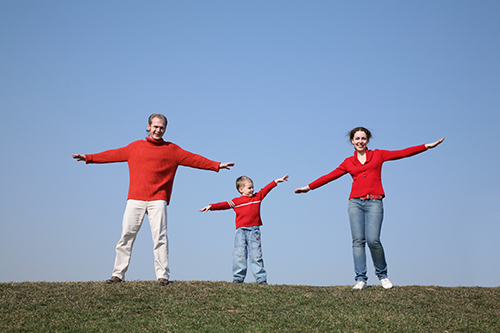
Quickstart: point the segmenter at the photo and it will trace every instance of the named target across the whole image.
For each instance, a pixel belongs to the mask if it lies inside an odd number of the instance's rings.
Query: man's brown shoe
[[[157,281],[157,284],[163,286],[165,286],[169,284],[169,283],[168,279],[163,278],[159,278]]]
[[[106,280],[106,283],[110,283],[109,284],[122,282],[122,279],[119,278],[115,276],[112,276],[110,279]]]

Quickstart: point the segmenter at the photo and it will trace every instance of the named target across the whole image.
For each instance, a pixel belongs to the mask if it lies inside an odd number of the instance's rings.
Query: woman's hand
[[[312,190],[308,187],[310,186],[304,186],[306,187],[303,187],[295,189],[295,191],[293,191],[297,194],[310,192],[308,191]]]
[[[440,144],[444,141],[444,136],[443,138],[435,142],[427,144],[424,146],[428,149],[430,149],[434,148]]]

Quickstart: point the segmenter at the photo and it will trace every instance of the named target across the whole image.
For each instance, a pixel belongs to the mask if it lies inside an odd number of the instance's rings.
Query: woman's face
[[[351,142],[354,146],[357,152],[363,152],[366,150],[368,142],[369,141],[365,132],[363,131],[357,131],[354,135],[352,140],[351,141]]]

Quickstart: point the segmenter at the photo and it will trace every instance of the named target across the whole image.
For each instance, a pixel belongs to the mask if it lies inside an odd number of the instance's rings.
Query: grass
[[[0,283],[0,332],[427,332],[500,332],[500,288],[465,287],[406,286],[385,290],[379,286],[370,287],[361,291],[353,290],[351,286],[318,287],[311,286],[277,285],[260,286],[254,283],[236,284],[225,282],[195,281],[175,281],[163,288],[152,281],[131,281],[109,286],[103,282],[68,282],[58,283],[40,282]]]

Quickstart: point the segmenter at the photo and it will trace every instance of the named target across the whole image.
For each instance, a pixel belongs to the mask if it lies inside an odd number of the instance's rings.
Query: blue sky
[[[382,236],[389,266],[389,276],[395,285],[498,286],[500,273],[498,239],[500,232],[500,178],[495,168],[500,162],[496,151],[500,118],[500,2],[494,1],[34,1],[0,1],[0,225],[0,281],[78,281],[103,280],[110,277],[127,194],[128,174],[127,164],[87,165],[72,160],[72,153],[93,153],[122,146],[146,136],[147,117],[152,113],[164,113],[169,121],[165,139],[216,161],[237,163],[230,171],[213,172],[184,168],[178,170],[168,216],[172,280],[231,280],[231,261],[234,233],[234,211],[199,213],[201,207],[238,196],[233,182],[242,174],[252,178],[257,189],[288,173],[291,178],[268,194],[262,205],[264,259],[270,284],[345,285],[354,283],[347,203],[351,182],[349,175],[307,194],[297,195],[292,192],[336,168],[353,150],[344,134],[356,126],[365,126],[374,132],[369,148],[398,149],[446,138],[442,146],[410,158],[384,164],[385,214]],[[127,280],[154,280],[151,236],[147,218],[135,244]],[[369,284],[378,284],[370,261]]]

